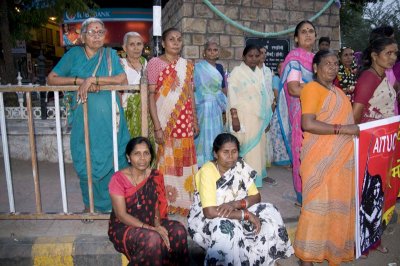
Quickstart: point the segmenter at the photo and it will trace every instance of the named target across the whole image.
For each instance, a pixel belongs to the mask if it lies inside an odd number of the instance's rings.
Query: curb
[[[76,236],[24,238],[19,239],[15,238],[0,238],[0,265],[5,266],[81,266],[125,266],[129,263],[124,255],[116,251],[113,245],[106,236],[80,235]],[[190,253],[191,265],[202,265],[204,260],[204,253],[203,249],[193,242],[192,238],[188,238],[188,242]]]

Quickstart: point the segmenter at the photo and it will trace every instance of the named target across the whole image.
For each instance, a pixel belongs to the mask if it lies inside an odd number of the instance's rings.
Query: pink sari
[[[299,173],[300,165],[300,153],[302,141],[301,116],[301,109],[299,97],[294,97],[289,94],[287,85],[289,76],[295,71],[299,72],[298,79],[299,83],[307,83],[313,80],[312,62],[314,54],[301,48],[296,48],[289,53],[286,57],[282,67],[281,81],[279,91],[278,115],[280,124],[286,147],[292,163],[293,171],[293,182],[298,202],[301,203],[302,199],[301,194],[302,189],[301,178]]]

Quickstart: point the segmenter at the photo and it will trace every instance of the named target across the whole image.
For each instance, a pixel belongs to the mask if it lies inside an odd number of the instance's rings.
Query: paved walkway
[[[108,221],[96,221],[91,224],[84,224],[77,220],[0,220],[0,265],[7,265],[126,265],[126,260],[114,251],[107,237],[107,231]],[[295,199],[291,178],[291,172],[281,167],[272,167],[269,172],[269,176],[274,177],[278,184],[274,186],[265,185],[260,191],[262,196],[262,201],[271,202],[278,208],[288,228],[289,234],[292,240],[296,229],[298,217],[300,213],[300,208],[294,205]],[[35,208],[35,201],[33,187],[33,181],[30,161],[12,160],[12,169],[15,203],[17,212],[33,212]],[[61,193],[58,168],[58,164],[43,162],[39,162],[39,168],[40,186],[42,194],[42,204],[44,212],[62,212]],[[400,224],[393,224],[386,230],[383,238],[384,244],[390,248],[390,254],[383,255],[374,251],[367,260],[359,260],[345,265],[386,265],[390,262],[396,262],[400,266],[400,246],[398,240],[400,236]],[[68,207],[70,212],[79,212],[83,211],[83,206],[78,179],[71,164],[66,164],[65,169],[67,185]],[[0,212],[8,212],[8,202],[3,162],[1,163],[0,172]],[[293,256],[288,259],[278,261],[277,265],[288,266],[298,266],[297,258]],[[201,254],[193,254],[192,265],[201,265]],[[178,216],[171,217],[186,224],[186,218]],[[59,255],[73,253],[73,258]],[[191,242],[191,250],[198,250],[195,246]],[[24,245],[32,248],[27,250],[21,249]],[[88,257],[88,253],[94,256]],[[52,257],[50,261],[45,259]],[[16,263],[15,257],[19,258]]]

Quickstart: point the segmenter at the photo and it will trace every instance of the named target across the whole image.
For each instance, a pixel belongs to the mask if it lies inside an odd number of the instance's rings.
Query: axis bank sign
[[[152,9],[132,8],[106,8],[108,9],[100,8],[102,9],[93,10],[92,12],[88,12],[72,14],[64,13],[64,23],[74,23],[81,22],[90,17],[95,17],[100,19],[104,21],[152,21]]]
[[[67,13],[65,13],[65,21],[74,21],[84,20],[90,17],[94,17],[102,19],[107,18],[111,18],[112,14],[112,12],[107,10],[102,11],[101,9],[100,11],[96,11],[93,13],[81,13],[79,12],[75,14],[71,15]]]

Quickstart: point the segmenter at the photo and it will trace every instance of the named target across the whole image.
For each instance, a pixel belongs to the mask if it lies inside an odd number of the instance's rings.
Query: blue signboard
[[[95,10],[93,10],[94,14],[86,13],[81,13],[79,12],[75,14],[70,14],[64,13],[64,23],[72,23],[81,22],[85,20],[90,17],[95,17],[100,19],[105,22],[110,21],[147,21],[151,22],[153,18],[152,9],[138,8],[102,8]]]

